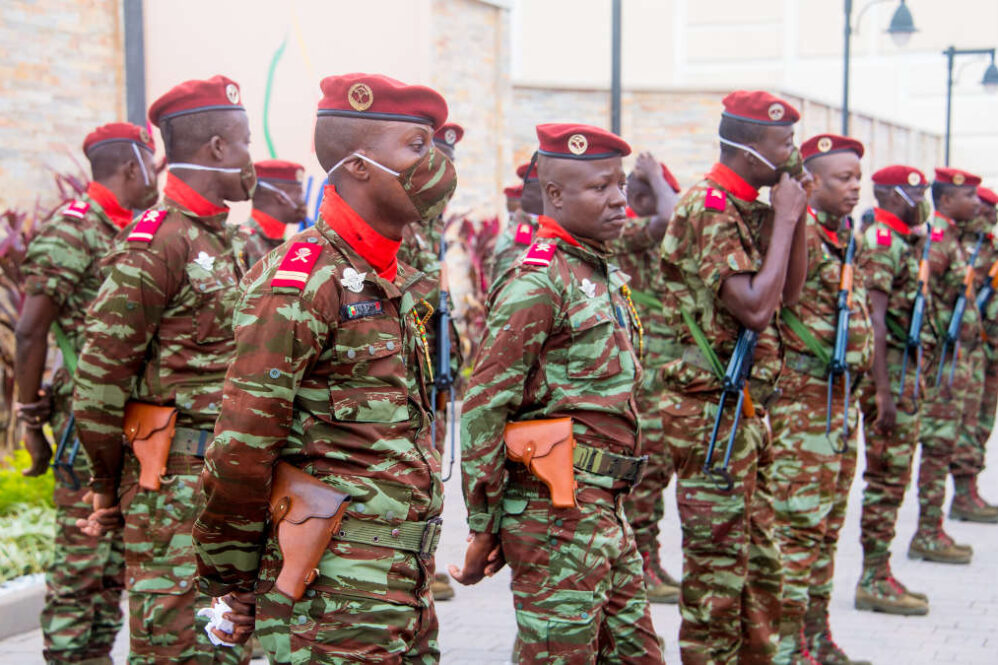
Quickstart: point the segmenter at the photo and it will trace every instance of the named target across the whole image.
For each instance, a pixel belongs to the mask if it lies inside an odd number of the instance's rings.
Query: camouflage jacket
[[[233,228],[225,226],[228,208],[213,206],[176,178],[169,177],[162,204],[146,211],[137,221],[125,229],[107,260],[107,275],[87,318],[86,341],[79,362],[74,408],[79,436],[93,464],[94,483],[116,485],[120,472],[124,405],[131,399],[155,404],[175,406],[178,410],[177,426],[211,430],[221,406],[222,381],[233,350],[232,316],[242,274],[231,245]],[[198,216],[189,207],[209,206],[212,214]]]
[[[268,253],[282,244],[285,225],[279,221],[257,210],[253,210],[251,218],[239,226],[236,245],[238,254],[242,254],[243,264],[247,271]],[[258,219],[264,220],[262,224]]]
[[[398,260],[425,274],[431,281],[439,281],[440,263],[439,255],[440,249],[440,242],[443,231],[443,220],[441,216],[429,221],[421,221],[407,225],[403,232],[403,240],[398,252]]]
[[[443,498],[439,454],[430,439],[427,357],[429,340],[422,335],[417,319],[426,317],[425,297],[432,285],[419,273],[401,263],[395,280],[384,279],[330,227],[330,218],[346,224],[365,222],[328,187],[317,225],[298,234],[255,266],[244,282],[246,288],[235,315],[236,351],[225,381],[224,403],[203,475],[207,504],[195,524],[194,535],[202,588],[215,596],[233,588],[250,591],[257,580],[266,528],[273,463],[282,459],[318,477],[353,498],[346,518],[380,525],[427,520],[441,514]],[[332,541],[337,563],[332,583],[344,593],[410,603],[419,577],[416,556],[408,552],[370,545],[357,555],[351,543]]]
[[[633,393],[641,371],[632,343],[636,341],[635,321],[621,293],[628,277],[607,261],[607,255],[587,246],[575,246],[564,239],[538,238],[492,291],[485,336],[466,391],[462,415],[462,465],[464,493],[472,531],[497,532],[507,474],[503,433],[506,422],[573,417],[575,438],[581,443],[626,455],[639,454],[638,417]],[[610,488],[609,478],[576,471],[577,481]]]
[[[630,277],[629,285],[632,290],[657,299],[662,290],[661,253],[660,244],[649,235],[647,228],[651,218],[645,217],[631,217],[628,221],[620,237],[608,243],[612,258],[622,271]],[[655,369],[672,358],[668,353],[673,337],[673,331],[668,325],[662,311],[645,305],[638,300],[635,305],[644,329],[644,354],[640,361],[646,370]],[[657,374],[648,370],[645,377],[647,381]]]
[[[975,269],[976,275],[976,288],[978,292],[992,279],[992,270],[998,275],[998,242],[993,233],[988,233],[983,244]],[[986,344],[990,350],[998,350],[998,291],[989,299],[989,303],[981,314]],[[964,250],[968,256],[972,254],[976,238],[973,234],[965,234],[962,240]]]
[[[956,223],[937,212],[933,220],[930,254],[932,305],[927,322],[935,330],[935,339],[941,342],[945,337],[958,298],[964,291],[966,274],[975,241],[971,241],[969,251],[965,252],[960,239],[960,230]],[[974,297],[969,297],[967,303],[960,331],[960,343],[968,348],[975,348],[981,342],[981,319]]]
[[[680,308],[694,319],[711,344],[722,365],[726,365],[742,326],[721,302],[720,291],[725,279],[738,274],[756,272],[761,268],[765,254],[762,229],[772,223],[772,211],[768,204],[755,199],[756,192],[729,169],[717,163],[706,178],[687,191],[678,203],[662,243],[662,264],[666,320],[680,343],[693,351],[694,339],[681,314]],[[680,394],[720,390],[720,382],[699,353],[694,353],[699,362],[689,362],[684,358],[677,358],[663,365],[663,376],[668,386]],[[783,357],[779,329],[775,318],[758,337],[751,377],[769,388],[775,385],[781,372]],[[728,186],[738,190],[744,199],[723,188],[717,178],[733,181]]]
[[[857,261],[857,269],[863,276],[867,292],[878,291],[887,294],[887,349],[904,350],[911,319],[911,313],[918,287],[918,268],[923,246],[921,237],[911,232],[902,220],[882,209],[874,208],[876,222],[867,229],[865,234],[864,251]],[[934,334],[928,320],[930,310],[927,302],[926,317],[922,329],[922,338],[924,346],[931,347],[934,343]],[[931,289],[927,301],[932,301]]]
[[[525,212],[517,209],[510,217],[506,225],[496,240],[491,272],[490,288],[494,288],[500,278],[528,248],[532,243],[538,227],[537,216]]]
[[[798,303],[786,308],[801,321],[814,337],[831,355],[834,350],[837,320],[837,304],[841,278],[842,264],[850,235],[854,232],[850,222],[845,224],[823,212],[817,212],[808,207],[806,224],[808,264],[806,280]],[[872,326],[867,307],[866,289],[861,271],[857,269],[863,253],[864,238],[860,235],[856,240],[853,287],[846,358],[852,372],[865,372],[871,368],[873,349]],[[781,331],[785,348],[799,354],[814,356],[814,351],[781,318]]]

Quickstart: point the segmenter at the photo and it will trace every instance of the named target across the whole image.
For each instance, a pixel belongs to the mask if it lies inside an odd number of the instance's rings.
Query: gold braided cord
[[[620,290],[625,299],[634,322],[638,335],[638,341],[639,359],[643,360],[644,352],[644,335],[642,322],[634,305],[631,295],[631,291],[627,284],[623,284]]]

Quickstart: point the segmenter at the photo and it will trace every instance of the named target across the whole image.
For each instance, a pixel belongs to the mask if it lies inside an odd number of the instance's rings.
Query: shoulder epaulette
[[[707,189],[704,202],[705,207],[710,210],[723,211],[726,206],[726,196],[723,190],[719,190],[711,187]]]
[[[90,208],[90,204],[82,200],[76,199],[69,203],[69,205],[62,211],[62,215],[68,217],[83,219]]]
[[[892,231],[887,227],[879,224],[876,228],[876,239],[877,245],[882,246],[890,247],[892,243]]]
[[[532,245],[524,257],[522,262],[528,265],[549,266],[558,246],[552,241],[540,240]]]
[[[149,243],[153,240],[155,234],[168,213],[163,209],[149,209],[139,219],[126,239],[129,241],[137,241]]]
[[[533,239],[533,235],[534,231],[530,224],[525,222],[518,224],[514,236],[514,242],[521,245],[530,245]]]
[[[930,235],[931,242],[939,242],[943,240],[945,232],[945,229],[941,228],[933,228]]]
[[[317,261],[321,252],[319,244],[304,242],[295,242],[289,247],[271,281],[271,287],[290,287],[304,290],[309,276]]]
[[[238,227],[238,230],[242,233],[246,235],[251,236],[255,234],[255,229],[248,225],[244,224]]]

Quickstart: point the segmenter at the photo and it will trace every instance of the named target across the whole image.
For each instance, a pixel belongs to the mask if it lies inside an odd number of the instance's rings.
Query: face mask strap
[[[150,183],[149,175],[144,163],[144,161],[141,155],[137,146],[134,142],[130,143],[134,154],[139,165],[143,176],[144,183],[147,187]]]
[[[916,208],[918,206],[903,189],[901,186],[895,186],[894,189],[905,202],[912,208]]]
[[[242,173],[244,168],[224,167],[216,167],[206,166],[188,163],[172,163],[167,166],[169,171],[178,170],[189,170],[215,172],[230,173]]]
[[[300,204],[296,203],[281,189],[262,180],[258,180],[257,185],[262,188],[275,193],[282,199],[292,208],[297,208]]]
[[[775,165],[756,150],[747,145],[731,141],[723,137],[718,136],[718,139],[722,144],[741,149],[751,154],[761,161],[773,171],[778,171],[777,166]]]
[[[395,171],[364,155],[354,151],[352,154],[345,157],[338,162],[327,172],[327,176],[331,176],[333,172],[345,163],[354,157],[357,157],[379,168],[395,177],[399,176],[401,172]]]

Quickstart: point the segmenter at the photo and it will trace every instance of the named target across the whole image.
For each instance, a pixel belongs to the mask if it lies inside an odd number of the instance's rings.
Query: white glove
[[[234,626],[230,620],[223,618],[224,614],[232,611],[231,607],[226,604],[222,599],[217,598],[212,600],[212,606],[209,608],[202,608],[197,613],[198,617],[209,617],[209,621],[205,630],[213,646],[235,647],[236,643],[224,641],[215,634],[212,629],[214,628],[229,635],[233,634]]]

